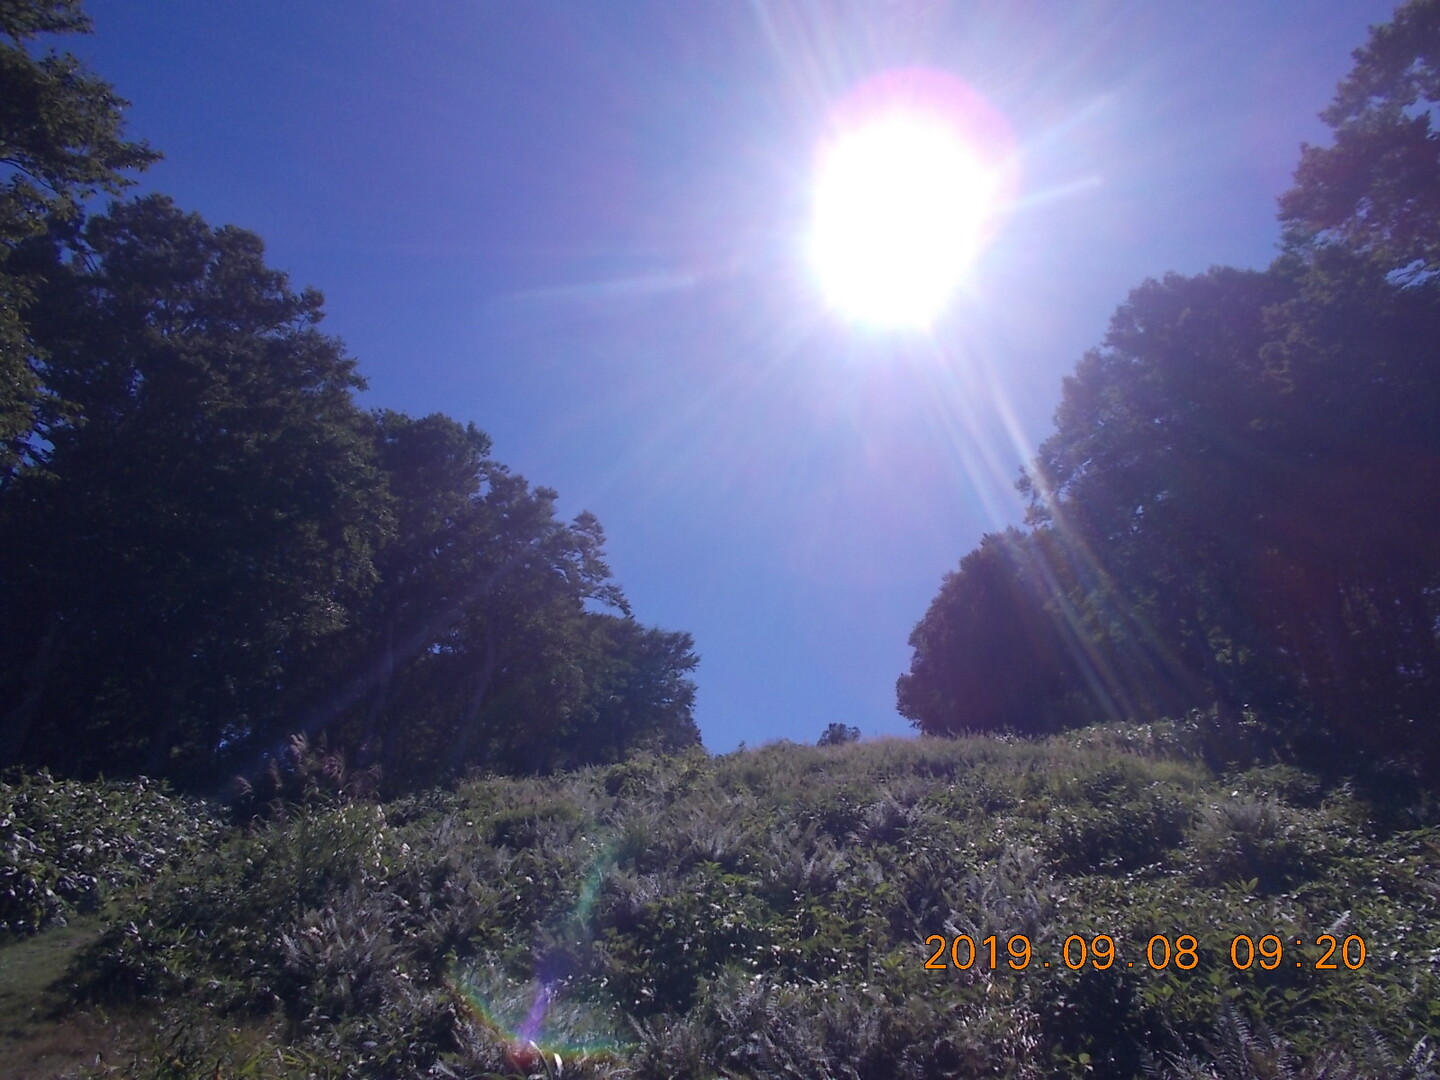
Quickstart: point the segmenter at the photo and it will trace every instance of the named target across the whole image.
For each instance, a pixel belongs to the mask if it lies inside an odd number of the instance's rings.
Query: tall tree
[[[963,558],[957,571],[946,574],[939,593],[908,639],[914,651],[909,671],[897,682],[898,710],[926,734],[1006,730],[1036,735],[1075,721],[1070,693],[1083,682],[1080,673],[1083,650],[1079,631],[1067,618],[1064,591],[1057,580],[1044,533],[1025,535],[1013,529],[983,537],[979,547]]]
[[[1266,614],[1305,696],[1319,705],[1332,722],[1386,754],[1440,761],[1440,733],[1433,725],[1440,699],[1440,551],[1433,540],[1440,532],[1440,344],[1440,289],[1398,285],[1368,254],[1333,247],[1312,256],[1294,297],[1270,313],[1276,337],[1264,357],[1279,386],[1267,436],[1283,469],[1272,483],[1270,505],[1253,536],[1256,550],[1266,553],[1268,566],[1249,591],[1270,605]]]
[[[27,328],[24,314],[38,282],[9,258],[18,244],[63,222],[76,223],[83,199],[102,191],[117,193],[129,182],[126,171],[142,169],[159,157],[144,144],[122,139],[124,101],[69,53],[34,56],[27,46],[40,34],[88,33],[91,25],[77,0],[0,0],[0,481],[21,463],[40,411],[60,405],[45,392],[36,366],[43,357]]]
[[[560,521],[554,490],[533,486],[490,458],[487,437],[446,417],[360,412],[351,393],[363,384],[339,340],[320,334],[321,296],[291,291],[285,276],[265,265],[260,239],[237,228],[215,229],[156,195],[91,218],[79,237],[32,237],[13,257],[41,282],[30,316],[47,387],[74,406],[41,426],[36,462],[0,490],[0,631],[0,759],[76,773],[147,771],[192,784],[259,765],[302,728],[360,764],[379,764],[392,790],[423,785],[473,763],[527,771],[615,758],[640,746],[694,743],[691,639],[636,624],[603,559],[603,532],[592,514]]]
[[[570,765],[613,763],[640,749],[669,752],[700,744],[700,736],[692,716],[696,689],[688,675],[699,665],[689,633],[670,632],[644,626],[632,618],[593,612],[586,616],[591,625],[593,658],[589,661],[585,695],[576,711],[575,731],[578,738],[566,745]]]
[[[490,474],[501,467],[489,458],[490,441],[472,425],[467,427],[439,414],[418,419],[383,409],[370,417],[370,433],[393,525],[375,554],[376,584],[361,601],[347,629],[293,683],[296,716],[304,716],[310,730],[329,729],[332,744],[394,773],[402,752],[403,728],[394,713],[417,666],[440,649],[487,588],[482,569],[475,564],[477,508]],[[273,733],[278,741],[290,732]],[[413,748],[413,734],[403,742]]]
[[[1330,245],[1264,273],[1219,269],[1194,278],[1172,276],[1137,288],[1115,316],[1104,347],[1087,355],[1066,382],[1056,424],[1021,487],[1031,495],[1033,533],[986,537],[949,578],[911,639],[915,658],[899,685],[901,711],[928,731],[1001,727],[1032,732],[1109,713],[1150,718],[1216,705],[1237,715],[1247,704],[1280,721],[1275,737],[1316,755],[1333,753],[1332,734],[1344,745],[1420,764],[1440,762],[1440,560],[1434,541],[1440,527],[1440,292],[1399,284],[1369,255]]]
[[[555,515],[556,492],[531,485],[489,457],[486,436],[440,415],[416,419],[392,412],[375,413],[373,435],[395,525],[374,559],[379,579],[342,634],[334,636],[322,662],[309,668],[311,706],[293,711],[359,764],[378,764],[390,791],[435,782],[469,765],[527,771],[616,759],[642,746],[680,747],[699,741],[691,715],[695,688],[685,676],[695,665],[690,638],[637,624],[602,558],[603,533],[593,515],[582,514],[566,524]]]
[[[1195,278],[1168,277],[1135,290],[1113,320],[1105,348],[1089,355],[1066,384],[1055,432],[1041,447],[1030,479],[1034,519],[1053,527],[1082,586],[1075,599],[1100,631],[1095,642],[1115,670],[1132,673],[1131,708],[1148,715],[1217,703],[1236,710],[1249,703],[1294,718],[1311,717],[1380,754],[1423,760],[1440,753],[1440,735],[1425,718],[1440,704],[1440,563],[1431,540],[1440,528],[1440,379],[1440,296],[1391,281],[1383,266],[1344,247],[1329,247],[1303,261],[1285,260],[1267,274],[1218,269]],[[1302,738],[1324,742],[1314,728]]]
[[[1305,147],[1295,186],[1281,201],[1288,228],[1286,253],[1265,273],[1220,268],[1192,278],[1170,275],[1137,288],[1115,315],[1103,346],[1086,355],[1065,383],[1055,427],[1020,486],[1031,497],[1030,536],[986,539],[945,585],[912,639],[916,655],[900,686],[902,709],[929,731],[964,726],[1044,727],[1064,695],[1141,718],[1214,705],[1236,713],[1248,704],[1283,722],[1276,738],[1303,752],[1332,755],[1339,744],[1431,768],[1440,764],[1440,466],[1440,136],[1431,126],[1440,91],[1440,0],[1410,0],[1389,24],[1375,28],[1325,117],[1336,131],[1332,148]],[[1076,663],[1047,687],[1017,684],[1015,671],[1036,668],[1033,624],[1043,611],[1068,638]],[[1062,718],[1085,712],[1060,706]]]
[[[348,610],[374,583],[373,551],[388,529],[388,515],[364,417],[350,396],[362,383],[339,342],[318,332],[322,300],[315,291],[293,292],[284,275],[266,266],[259,237],[232,227],[216,230],[158,195],[115,207],[85,225],[82,252],[70,258],[55,237],[35,238],[11,257],[39,270],[31,330],[48,355],[41,371],[49,388],[76,410],[43,426],[42,467],[20,473],[0,498],[0,588],[9,598],[0,627],[5,663],[0,689],[4,759],[77,772],[147,770],[181,777],[205,772],[218,745],[243,742],[274,723],[283,688],[300,658],[345,625]]]
[[[1440,101],[1440,0],[1410,0],[1397,10],[1392,21],[1372,28],[1368,43],[1353,54],[1356,64],[1321,117],[1334,131],[1334,143],[1328,147],[1304,146],[1292,189],[1281,198],[1281,217],[1292,229],[1292,242],[1337,241],[1371,254],[1394,270],[1407,269],[1412,277],[1440,270],[1440,131],[1435,128],[1435,110]]]
[[[1257,272],[1217,269],[1193,279],[1173,275],[1141,285],[1115,314],[1104,347],[1087,355],[1065,382],[1054,434],[1043,443],[1021,489],[1032,497],[1031,520],[1053,523],[1084,583],[1083,598],[1115,671],[1128,673],[1127,708],[1152,713],[1260,695],[1268,679],[1254,668],[1260,661],[1254,628],[1241,614],[1246,589],[1239,575],[1254,553],[1252,524],[1265,515],[1279,458],[1265,434],[1276,391],[1261,354],[1270,336],[1266,312],[1295,291],[1282,277]]]

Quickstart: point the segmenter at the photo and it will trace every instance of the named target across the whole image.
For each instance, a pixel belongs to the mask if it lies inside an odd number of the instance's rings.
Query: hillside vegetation
[[[99,785],[26,778],[2,789],[6,945],[0,949],[0,981],[17,979],[23,957],[67,918],[91,927],[50,993],[55,1015],[7,1023],[0,1051],[24,1076],[223,1077],[1135,1077],[1429,1077],[1440,1020],[1440,837],[1423,808],[1374,805],[1288,766],[1210,769],[1195,750],[1216,743],[1215,720],[1197,714],[1184,723],[1099,727],[1034,743],[994,737],[876,741],[822,748],[783,744],[711,758],[698,751],[537,778],[481,777],[397,801],[339,803],[315,791],[242,826],[137,783]],[[1237,970],[1230,949],[1241,934],[1258,948],[1247,970]]]

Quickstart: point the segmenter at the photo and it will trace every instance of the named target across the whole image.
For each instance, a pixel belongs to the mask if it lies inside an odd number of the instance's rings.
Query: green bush
[[[78,912],[95,911],[115,890],[151,880],[165,868],[194,857],[208,848],[223,829],[221,818],[204,803],[170,796],[165,787],[142,778],[134,781],[86,783],[58,780],[45,773],[11,776],[0,782],[0,939],[27,935],[64,922]]]
[[[199,1040],[179,1076],[251,1060],[224,1048],[223,1023],[276,1031],[276,1051],[254,1076],[484,1076],[525,1074],[588,1077],[1065,1077],[1142,1074],[1229,1077],[1236,1045],[1293,1074],[1424,1076],[1422,1062],[1440,1031],[1440,838],[1433,829],[1375,835],[1364,804],[1292,767],[1257,767],[1218,776],[1166,743],[1121,726],[1087,742],[1074,732],[1039,743],[995,738],[881,740],[836,747],[773,746],[710,760],[691,754],[536,778],[474,777],[447,791],[386,804],[289,806],[286,817],[217,833],[206,847],[135,887],[117,885],[112,924],[69,975],[81,999],[174,1010]],[[1310,940],[1326,932],[1363,937],[1371,953],[1362,970],[1235,969],[1227,952],[1236,934]],[[1112,936],[1122,960],[1111,970],[1070,970],[1061,958],[1066,939]],[[1147,941],[1195,934],[1202,958],[1193,971],[1145,966]],[[935,943],[969,934],[985,961],[926,970]],[[542,998],[554,1044],[526,1045],[523,1021]],[[1031,941],[1032,966],[1010,971],[1006,944],[1021,933]],[[985,941],[994,937],[1000,964],[991,971]]]

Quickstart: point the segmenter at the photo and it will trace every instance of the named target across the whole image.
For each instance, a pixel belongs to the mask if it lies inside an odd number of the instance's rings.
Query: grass
[[[996,738],[887,740],[824,748],[780,744],[715,758],[695,753],[541,778],[487,777],[385,804],[291,806],[280,820],[219,828],[201,845],[153,843],[185,854],[116,880],[101,911],[68,942],[54,929],[0,950],[32,961],[0,966],[0,980],[19,995],[62,1002],[60,1014],[26,1029],[29,1039],[68,1040],[84,1075],[140,1077],[753,1077],[1177,1077],[1206,1078],[1432,1076],[1440,1012],[1440,830],[1286,766],[1214,770],[1195,752],[1193,725],[1112,725],[1034,743]],[[156,810],[155,792],[108,787],[110,829],[134,839],[141,820],[197,819]],[[1261,950],[1244,971],[1231,962],[1231,943],[1243,934]],[[1327,934],[1367,954],[1356,971],[1328,948]],[[125,1014],[125,1035],[84,1024]],[[65,804],[50,804],[64,833]]]
[[[16,1076],[16,1069],[23,1066],[31,1076],[52,1076],[60,1066],[79,1064],[85,1053],[84,1045],[94,1042],[92,1031],[81,1036],[71,1032],[56,1040],[57,1019],[64,1014],[67,1000],[62,981],[77,953],[97,940],[103,925],[101,918],[92,915],[75,923],[0,947],[0,1059],[12,1063],[7,1075]]]

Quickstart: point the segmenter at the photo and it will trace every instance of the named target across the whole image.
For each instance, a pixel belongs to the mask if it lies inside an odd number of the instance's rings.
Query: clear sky
[[[1111,312],[1144,278],[1222,264],[1263,267],[1276,250],[1275,197],[1287,187],[1301,141],[1326,141],[1318,118],[1371,24],[1389,20],[1389,0],[1217,0],[1204,4],[1076,0],[811,2],[539,0],[87,0],[97,33],[65,43],[132,102],[128,130],[167,155],[142,181],[217,224],[235,223],[264,237],[271,264],[327,295],[327,330],[343,338],[370,384],[361,404],[473,421],[493,437],[495,457],[535,483],[557,488],[565,517],[588,508],[606,527],[609,562],[642,622],[693,633],[699,655],[697,717],[706,745],[717,753],[782,737],[812,743],[832,720],[877,736],[910,730],[894,709],[894,681],[909,665],[908,634],[958,560],[988,532],[1022,520],[1013,480],[1048,431],[1064,374],[1102,337]],[[920,68],[947,73],[1001,114],[1014,141],[1015,189],[1003,219],[948,308],[928,331],[884,331],[851,323],[826,307],[805,253],[817,152],[853,88],[888,71]]]

